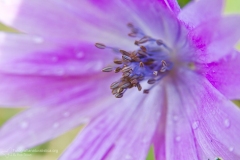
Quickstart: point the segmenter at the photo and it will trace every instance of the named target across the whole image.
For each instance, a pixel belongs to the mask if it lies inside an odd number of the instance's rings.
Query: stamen
[[[107,48],[117,52],[121,54],[119,59],[113,59],[113,66],[109,66],[102,69],[103,72],[110,72],[114,70],[115,73],[122,73],[121,77],[118,81],[114,82],[110,85],[110,89],[112,90],[112,94],[117,98],[121,98],[127,90],[136,87],[140,92],[142,89],[141,82],[146,80],[148,84],[151,85],[148,89],[144,89],[142,93],[148,94],[153,87],[157,85],[160,81],[171,69],[172,64],[169,60],[169,56],[170,50],[165,43],[161,40],[157,40],[148,36],[143,34],[141,30],[133,25],[134,24],[129,23],[128,26],[131,30],[131,33],[128,35],[134,37],[138,37],[140,38],[133,43],[139,47],[139,49],[132,51],[127,51],[122,49],[118,49],[113,47],[110,47],[100,43],[96,43],[95,46],[100,49],[104,49]]]
[[[106,47],[104,44],[100,43],[95,43],[95,46],[100,49],[105,49]]]
[[[111,67],[106,67],[101,70],[104,72],[110,72],[114,69]]]

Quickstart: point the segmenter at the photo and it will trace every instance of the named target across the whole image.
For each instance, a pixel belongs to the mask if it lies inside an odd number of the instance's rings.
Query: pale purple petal
[[[198,66],[198,70],[203,73],[205,77],[209,80],[212,85],[216,88],[224,95],[228,98],[231,99],[240,99],[240,74],[239,70],[240,66],[240,53],[237,51],[232,51],[229,55],[219,61],[207,64],[200,65]]]
[[[144,95],[137,95],[135,94],[130,97],[136,100],[129,100],[126,94],[127,99],[121,99],[121,103],[115,104],[112,108],[105,112],[101,114],[90,122],[90,123],[74,141],[60,159],[80,159],[84,160],[95,159],[130,159],[145,160],[149,148],[151,144],[152,137],[158,123],[159,119],[161,106],[158,106],[162,103],[156,100],[161,94],[152,94],[148,96]],[[162,91],[156,90],[160,93]]]
[[[174,90],[170,91],[171,97],[172,95],[171,101],[177,102],[181,103],[179,105],[174,107],[181,107],[177,113],[176,111],[176,116],[184,115],[187,124],[182,126],[188,126],[188,130],[184,127],[179,128],[174,130],[173,136],[170,138],[175,139],[175,147],[182,143],[189,147],[189,140],[190,138],[195,145],[191,148],[195,150],[196,159],[213,159],[217,157],[220,157],[224,159],[240,159],[240,146],[239,148],[240,140],[238,133],[240,129],[239,122],[240,124],[240,109],[236,106],[230,101],[218,92],[209,82],[199,75],[191,72],[181,72],[181,81],[177,81],[175,84],[176,86]],[[181,150],[175,150],[178,152],[172,152],[173,155],[179,155],[181,151],[185,153],[187,151]],[[191,160],[193,156],[189,155],[189,157],[184,160]],[[188,140],[184,138],[186,134],[189,134],[189,138]],[[179,123],[177,119],[175,123]]]
[[[84,91],[84,96],[80,94],[72,93],[72,95],[69,94],[56,100],[50,99],[47,101],[43,101],[40,103],[38,103],[39,107],[34,107],[23,112],[17,115],[4,124],[0,130],[0,137],[1,141],[0,146],[0,154],[15,151],[24,150],[40,144],[52,139],[66,132],[71,129],[80,125],[86,123],[96,115],[100,113],[104,108],[109,107],[109,103],[112,105],[110,100],[103,102],[99,101],[104,98],[102,92],[90,92]],[[92,99],[96,99],[93,103]],[[101,99],[99,93],[101,93]],[[49,108],[53,107],[54,109]],[[101,104],[101,106],[97,105]],[[98,95],[95,94],[98,93]]]
[[[69,41],[73,42],[80,39],[86,39],[84,40],[92,39],[96,38],[96,35],[105,37],[106,35],[110,36],[109,33],[111,33],[111,36],[118,35],[119,37],[119,30],[123,29],[127,29],[124,24],[117,27],[116,23],[114,24],[109,18],[105,18],[110,14],[104,13],[100,13],[96,10],[94,6],[88,4],[87,1],[81,3],[81,5],[77,6],[79,12],[77,14],[72,8],[71,2],[65,2],[62,0],[57,1],[53,0],[50,0],[44,3],[40,0],[25,1],[17,0],[11,0],[7,1],[0,1],[0,21],[17,29],[24,33],[33,34],[39,36],[43,38],[51,38],[56,41],[62,40],[63,41]],[[101,25],[95,28],[95,23],[100,21],[98,20],[101,19]],[[87,19],[82,16],[87,16]],[[94,18],[97,20],[99,21],[94,21]],[[89,21],[91,18],[93,21]],[[122,32],[121,35],[125,35]],[[98,18],[96,19],[96,14]],[[94,10],[94,12],[91,11]]]
[[[102,95],[106,94],[109,95],[111,94],[110,91],[103,94],[102,91],[103,88],[109,88],[109,85],[114,81],[114,77],[106,76],[99,74],[95,74],[93,75],[88,75],[76,77],[75,76],[65,77],[43,76],[16,75],[12,74],[0,74],[1,81],[0,88],[0,105],[5,106],[11,106],[26,107],[33,106],[38,103],[47,100],[51,100],[64,99],[70,97],[75,94],[80,97],[84,95],[85,96],[97,94]]]
[[[220,17],[223,9],[223,6],[224,0],[199,0],[197,1],[192,1],[185,6],[178,15],[178,18],[184,22],[185,24],[191,28],[193,28],[205,22],[217,17]]]
[[[240,16],[226,16],[226,17],[214,19],[203,24],[202,24],[190,32],[189,35],[194,44],[198,49],[198,52],[195,53],[197,57],[196,61],[200,62],[201,63],[207,63],[219,60],[225,56],[229,53],[240,38]]]

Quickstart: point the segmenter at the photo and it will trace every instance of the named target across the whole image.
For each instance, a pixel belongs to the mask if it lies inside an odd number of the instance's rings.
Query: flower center
[[[118,81],[114,82],[110,85],[110,89],[112,90],[112,94],[117,98],[121,98],[128,89],[135,87],[140,91],[142,90],[141,82],[145,81],[151,85],[148,89],[144,89],[143,92],[147,94],[162,78],[168,74],[173,67],[173,63],[170,60],[170,54],[171,50],[163,41],[159,39],[155,39],[149,36],[143,34],[140,29],[136,28],[132,24],[128,24],[128,27],[132,30],[129,34],[130,37],[138,37],[139,39],[133,44],[138,45],[139,49],[132,51],[126,51],[122,49],[117,50],[121,55],[121,59],[114,59],[114,64],[106,67],[101,70],[104,72],[110,72],[114,71],[116,73],[121,73],[122,75]],[[104,48],[113,49],[112,47],[109,47],[101,43],[96,43],[95,46],[100,49],[106,49]],[[116,49],[113,50],[116,51]]]

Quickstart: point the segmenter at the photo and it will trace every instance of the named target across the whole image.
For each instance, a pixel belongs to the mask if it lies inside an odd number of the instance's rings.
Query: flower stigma
[[[159,81],[164,77],[171,71],[173,67],[173,63],[171,62],[170,57],[171,50],[162,40],[153,38],[144,34],[140,29],[136,28],[133,24],[129,23],[128,26],[131,30],[131,33],[127,34],[131,37],[135,37],[140,38],[133,43],[139,47],[139,49],[132,51],[126,51],[122,49],[117,49],[117,52],[121,54],[121,58],[117,59],[114,59],[114,65],[105,67],[101,70],[104,72],[110,72],[114,71],[116,73],[121,73],[122,77],[117,81],[113,82],[110,86],[113,95],[117,98],[122,98],[125,92],[129,89],[135,87],[140,91],[142,90],[142,86],[141,86],[140,82],[147,81],[147,83],[151,85],[151,87],[143,90],[143,93],[148,94],[153,87],[158,84]],[[116,52],[116,49],[112,47],[109,47],[101,43],[96,43],[95,46],[100,49],[112,49]]]

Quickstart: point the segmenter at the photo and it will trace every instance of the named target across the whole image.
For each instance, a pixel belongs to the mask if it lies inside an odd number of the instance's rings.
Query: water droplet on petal
[[[70,113],[66,111],[66,112],[63,113],[64,118],[65,117],[69,117]]]
[[[56,56],[52,57],[52,61],[55,62],[59,61],[58,60],[58,57],[54,57]]]
[[[231,152],[235,149],[233,147],[229,147],[229,151]]]
[[[53,128],[58,128],[59,126],[59,122],[58,124],[57,122],[53,124]]]
[[[128,160],[132,159],[132,156],[128,154],[125,156],[125,159]]]
[[[55,74],[60,76],[64,75],[64,70],[60,69],[57,69],[55,72]]]
[[[174,117],[173,115],[173,119],[175,122],[178,121],[179,117],[175,115]]]
[[[230,126],[230,120],[229,119],[225,119],[224,122],[225,127],[229,128]]]
[[[21,152],[26,149],[25,148],[25,147],[21,145],[22,146],[18,146],[16,149],[17,152]]]
[[[34,37],[34,39],[33,39],[35,43],[39,44],[43,42],[45,40],[41,37]]]
[[[25,121],[24,121],[20,123],[20,127],[23,129],[27,128],[28,127],[28,123]]]
[[[82,58],[84,55],[84,53],[82,52],[77,52],[76,55],[77,58]]]
[[[179,142],[181,139],[181,138],[182,137],[178,136],[174,139]]]
[[[192,127],[194,130],[198,128],[199,126],[199,121],[195,121],[192,123]]]

